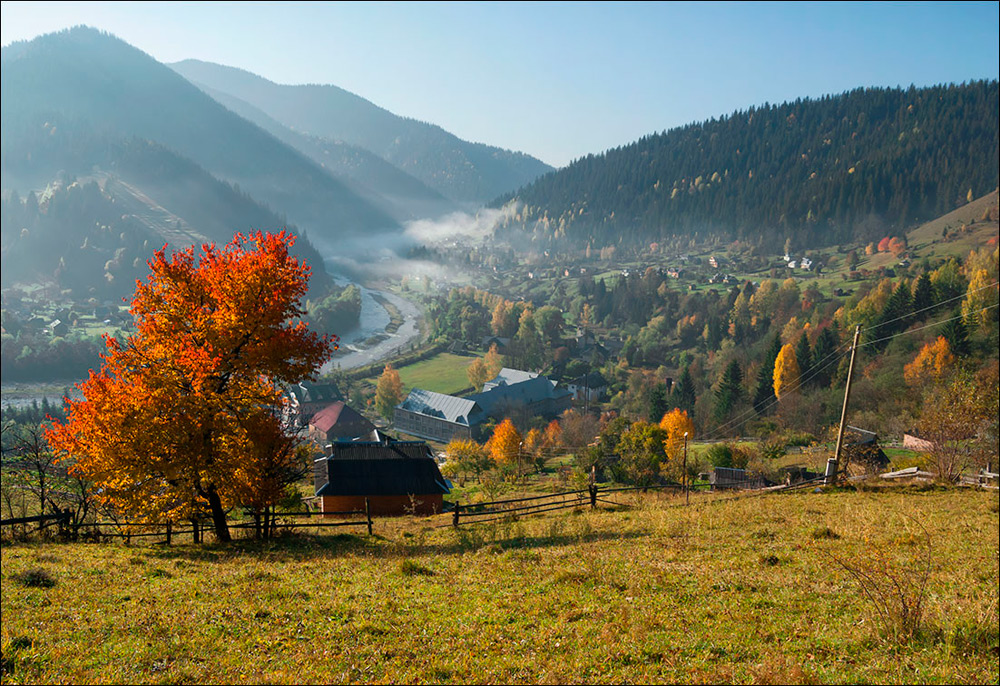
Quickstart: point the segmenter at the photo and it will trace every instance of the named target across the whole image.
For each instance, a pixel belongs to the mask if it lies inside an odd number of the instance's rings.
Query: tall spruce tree
[[[953,354],[959,357],[967,356],[971,350],[968,334],[968,329],[962,316],[960,311],[956,309],[952,313],[951,318],[943,324],[940,330],[940,335],[946,339]]]
[[[874,326],[869,329],[868,338],[870,342],[879,341],[872,346],[878,350],[884,349],[887,344],[887,338],[898,332],[905,330],[912,318],[911,314],[913,306],[911,290],[907,283],[903,282],[898,285],[888,299]]]
[[[837,339],[829,326],[822,330],[817,337],[812,353],[813,382],[817,387],[825,388],[830,385],[833,374],[832,357],[837,347]]]
[[[800,377],[804,380],[808,379],[812,368],[812,364],[813,356],[807,333],[803,332],[795,348],[796,358],[798,362],[800,371]],[[803,381],[804,386],[809,382]]]
[[[774,365],[782,346],[780,334],[775,334],[771,344],[766,353],[762,364],[757,375],[753,400],[754,409],[761,414],[776,401],[773,386]]]
[[[912,302],[912,309],[917,315],[918,319],[923,319],[930,313],[928,308],[934,305],[934,289],[928,273],[925,271],[917,280],[914,287]]]
[[[738,361],[734,359],[727,366],[715,391],[715,398],[714,415],[716,420],[721,422],[725,420],[744,396],[743,384],[743,373]]]
[[[696,395],[693,381],[688,367],[685,367],[678,382],[675,386],[672,395],[673,404],[678,408],[688,411],[689,413],[693,412],[696,399]]]

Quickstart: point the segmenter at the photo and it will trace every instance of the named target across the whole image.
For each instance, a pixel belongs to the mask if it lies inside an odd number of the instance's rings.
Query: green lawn
[[[448,517],[377,520],[375,537],[347,533],[301,534],[267,543],[237,542],[227,546],[19,543],[2,546],[3,683],[882,683],[998,683],[998,507],[996,494],[966,490],[844,491],[773,495],[718,502],[697,494],[688,509],[664,495],[634,494],[631,509],[552,513],[516,522],[449,528]],[[881,619],[849,570],[864,571],[885,588],[895,574],[910,599],[924,595],[919,631],[903,638]],[[917,562],[926,552],[929,535],[931,567],[925,583]]]
[[[434,357],[409,366],[399,368],[400,376],[407,391],[416,388],[420,388],[446,394],[454,394],[470,387],[466,369],[477,358],[472,356],[463,356],[446,353],[440,353]]]

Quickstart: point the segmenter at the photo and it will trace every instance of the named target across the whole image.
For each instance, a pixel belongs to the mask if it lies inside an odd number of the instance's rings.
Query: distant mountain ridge
[[[532,240],[535,245],[567,240],[576,245],[598,248],[626,243],[632,245],[711,234],[778,245],[791,236],[799,247],[879,238],[943,214],[997,188],[1000,147],[997,81],[979,81],[966,84],[904,89],[872,88],[855,90],[839,95],[759,107],[649,136],[599,155],[590,155],[494,201],[495,208],[516,200],[518,208],[500,228],[501,235],[512,240]]]
[[[2,48],[2,156],[4,187],[16,188],[20,180],[53,177],[57,171],[88,174],[107,142],[126,142],[135,138],[151,141],[190,160],[213,175],[262,200],[329,247],[359,237],[367,239],[379,233],[399,233],[399,223],[302,154],[226,108],[173,71],[120,39],[90,28],[80,27]],[[51,131],[74,130],[63,146],[48,146],[47,155],[38,154],[39,139]]]
[[[193,82],[214,99],[235,113],[248,120],[308,157],[325,169],[341,178],[359,195],[401,221],[440,216],[456,211],[458,207],[455,203],[380,157],[358,146],[300,133],[285,126],[256,107],[236,97],[205,85]]]
[[[438,126],[396,115],[352,93],[333,85],[280,85],[241,69],[195,60],[185,60],[169,66],[191,81],[235,97],[252,105],[284,125],[305,134],[343,142],[369,150],[452,200],[469,204],[477,204],[515,190],[552,170],[550,166],[526,154],[462,140]]]

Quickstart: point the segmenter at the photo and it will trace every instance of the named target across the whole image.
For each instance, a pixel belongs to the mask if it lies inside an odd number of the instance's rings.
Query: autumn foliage
[[[377,383],[374,401],[376,410],[380,415],[386,418],[391,418],[395,407],[405,398],[404,387],[399,372],[390,364],[386,364],[382,374]]]
[[[794,391],[799,385],[800,377],[800,370],[793,346],[786,343],[780,350],[775,362],[773,378],[774,396],[780,400],[782,396]]]
[[[904,378],[909,385],[917,385],[930,381],[939,379],[954,366],[955,358],[947,341],[943,336],[939,336],[935,342],[925,344],[913,361],[904,366]]]
[[[664,415],[658,426],[665,432],[664,448],[669,471],[673,473],[679,473],[683,457],[685,433],[688,441],[693,439],[695,430],[693,422],[686,410],[675,408]]]
[[[290,253],[294,236],[259,232],[249,236],[239,234],[227,246],[203,245],[197,253],[194,247],[167,255],[164,247],[148,261],[151,273],[145,282],[139,282],[130,308],[138,331],[123,342],[107,336],[102,368],[78,386],[84,398],[70,401],[68,420],[54,425],[46,435],[52,447],[74,461],[73,471],[92,481],[97,499],[133,520],[164,521],[211,514],[218,539],[229,540],[226,511],[235,506],[265,507],[275,505],[299,463],[294,439],[287,434],[280,418],[281,396],[279,384],[297,382],[312,375],[330,355],[336,339],[314,333],[299,319],[311,269]]]
[[[496,426],[486,445],[487,450],[494,462],[499,465],[519,463],[522,438],[520,433],[510,419],[505,419]]]

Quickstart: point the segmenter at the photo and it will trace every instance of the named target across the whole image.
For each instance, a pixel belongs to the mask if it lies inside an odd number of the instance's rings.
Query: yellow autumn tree
[[[966,297],[962,304],[962,313],[970,330],[981,329],[985,332],[989,330],[990,322],[995,320],[997,313],[993,310],[998,302],[998,289],[995,278],[990,275],[987,269],[977,268],[972,270]]]
[[[786,343],[780,350],[775,362],[773,377],[774,396],[780,400],[782,396],[793,391],[798,387],[800,379],[800,370],[793,346]]]
[[[509,418],[497,425],[486,444],[486,448],[493,461],[499,465],[510,464],[518,464],[520,459],[522,436]]]
[[[925,344],[912,362],[904,366],[904,378],[909,385],[918,385],[928,381],[935,381],[939,379],[954,366],[955,358],[947,341],[943,336],[939,336],[935,342]]]
[[[482,474],[492,466],[492,461],[490,456],[483,446],[470,439],[454,439],[445,447],[446,461],[442,468],[442,472],[448,476],[460,477],[463,481],[470,472],[478,480]]]
[[[658,426],[666,433],[664,447],[667,459],[666,471],[672,474],[680,474],[686,433],[688,441],[692,440],[695,431],[693,423],[686,410],[675,408],[663,416]]]
[[[377,383],[375,397],[375,403],[376,411],[385,418],[391,418],[395,407],[403,400],[405,396],[402,382],[398,371],[390,364],[386,364],[384,370]]]

